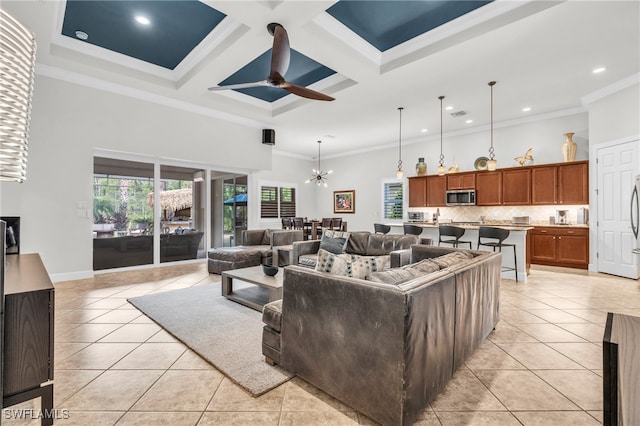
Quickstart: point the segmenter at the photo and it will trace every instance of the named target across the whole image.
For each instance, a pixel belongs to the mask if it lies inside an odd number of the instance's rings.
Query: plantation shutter
[[[296,217],[296,207],[295,192],[295,188],[290,188],[280,187],[280,217]]]
[[[269,186],[261,186],[261,218],[278,218],[278,208],[277,191],[277,187]]]
[[[402,219],[403,215],[403,182],[393,182],[391,183],[384,183],[384,192],[383,196],[384,202],[384,219]]]

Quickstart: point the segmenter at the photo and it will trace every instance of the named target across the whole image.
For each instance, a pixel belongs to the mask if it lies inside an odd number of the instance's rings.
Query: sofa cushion
[[[282,315],[282,299],[281,299],[268,303],[263,307],[262,321],[266,324],[273,329],[277,331],[281,331]]]
[[[345,252],[358,255],[367,255],[367,250],[370,232],[364,231],[359,232],[351,232],[348,241],[347,246]]]
[[[304,266],[314,268],[316,267],[318,259],[318,257],[317,253],[315,254],[307,254],[303,255],[298,258],[298,264]]]
[[[440,266],[431,259],[423,259],[421,261],[403,266],[402,269],[413,269],[419,271],[423,273],[429,273],[437,271],[440,269]]]
[[[385,271],[373,272],[366,276],[366,280],[379,283],[392,284],[399,284],[411,280],[420,276],[424,275],[424,273],[416,269],[408,268],[409,269],[398,268],[394,268]]]
[[[390,284],[400,284],[415,278],[439,271],[440,267],[430,259],[423,259],[421,261],[398,268],[394,268],[378,272],[372,272],[367,275],[365,279],[374,282]]]
[[[344,253],[346,248],[349,237],[349,233],[340,231],[326,230],[323,235],[320,244],[320,249],[328,251],[335,254],[339,254]]]
[[[273,231],[270,229],[265,229],[262,240],[262,245],[271,245],[271,235]]]
[[[437,257],[428,260],[430,260],[438,265],[442,269],[455,265],[470,259],[473,257],[470,253],[463,251],[456,251]]]

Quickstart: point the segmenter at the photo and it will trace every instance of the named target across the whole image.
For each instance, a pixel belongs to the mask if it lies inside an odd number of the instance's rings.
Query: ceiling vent
[[[454,117],[461,117],[467,115],[467,112],[463,110],[462,110],[460,111],[459,111],[451,113],[451,116]]]

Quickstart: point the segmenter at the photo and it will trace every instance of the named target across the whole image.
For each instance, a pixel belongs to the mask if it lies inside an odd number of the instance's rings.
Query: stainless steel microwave
[[[472,205],[476,204],[476,190],[450,190],[446,192],[446,206]]]

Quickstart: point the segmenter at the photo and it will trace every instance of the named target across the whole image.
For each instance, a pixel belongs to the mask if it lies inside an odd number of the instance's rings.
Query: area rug
[[[159,325],[202,357],[237,384],[256,397],[291,379],[294,375],[276,366],[271,366],[266,363],[261,349],[262,329],[261,313],[220,296],[220,284],[205,284],[198,286],[137,297],[129,298],[128,301]]]

